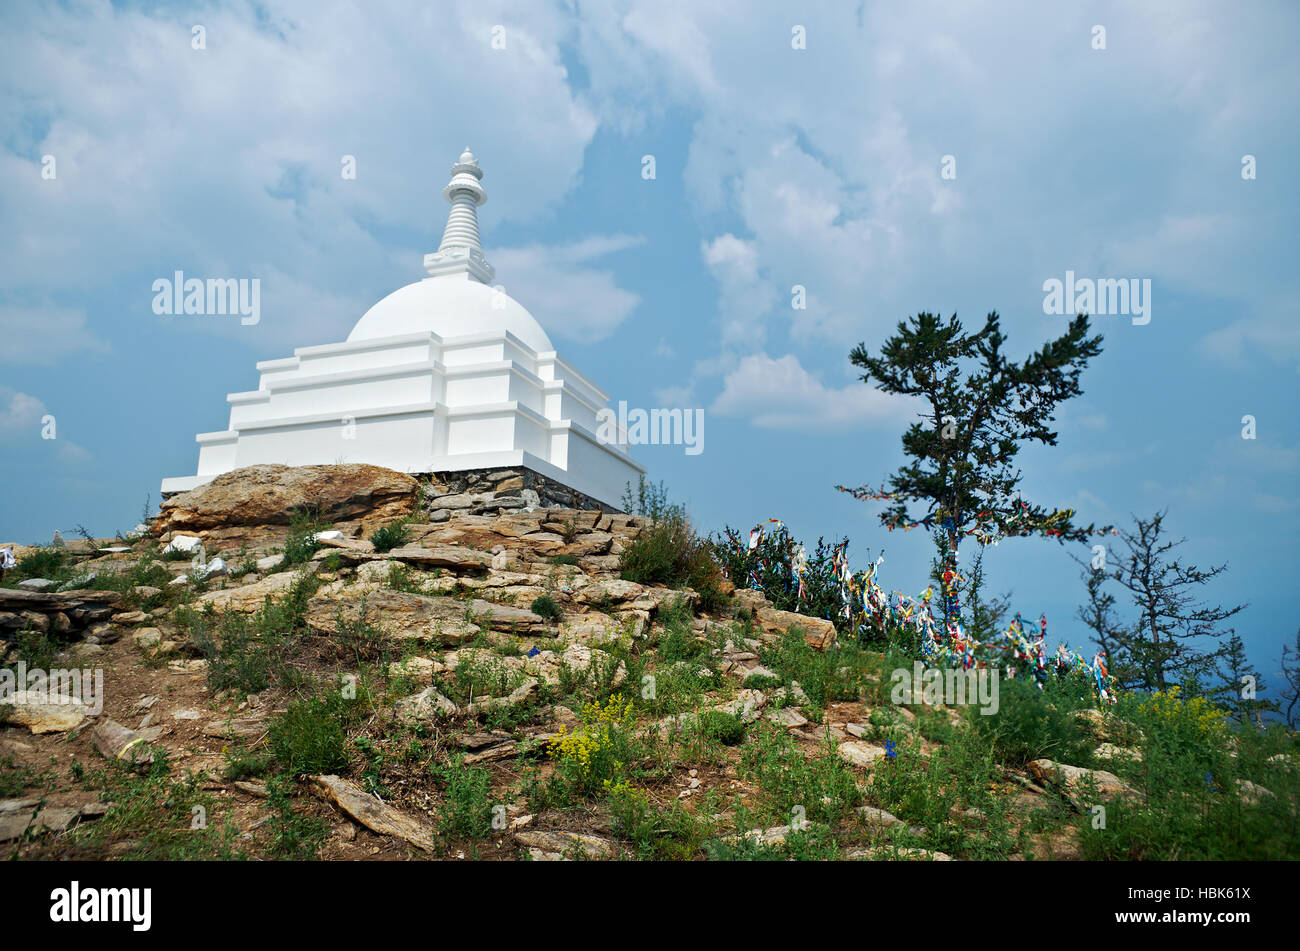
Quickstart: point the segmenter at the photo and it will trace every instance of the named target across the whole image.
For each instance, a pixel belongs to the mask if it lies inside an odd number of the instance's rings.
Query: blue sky
[[[1064,319],[1043,314],[1043,281],[1076,275],[1152,280],[1152,322],[1096,318],[1106,344],[1059,420],[1059,447],[1022,453],[1026,498],[1108,523],[1165,508],[1192,561],[1230,564],[1211,599],[1251,603],[1237,627],[1266,676],[1300,623],[1293,590],[1300,438],[1295,399],[1300,352],[1296,266],[1297,7],[1281,3],[728,4],[624,3],[271,4],[6,4],[0,18],[0,479],[0,539],[36,542],[81,523],[98,534],[132,527],[161,478],[195,471],[194,433],[225,428],[226,394],[256,385],[255,361],[343,338],[368,306],[420,274],[446,219],[440,191],[458,151],[471,145],[484,168],[483,244],[502,284],[542,322],[566,357],[629,405],[705,408],[705,452],[645,446],[637,454],[709,530],[781,517],[802,537],[850,535],[858,560],[885,549],[884,583],[913,592],[924,587],[930,540],[879,529],[875,508],[835,493],[833,484],[877,483],[898,466],[907,410],[858,382],[846,354],[859,340],[877,348],[898,321],[924,308],[976,322],[996,308],[1018,357],[1063,330]],[[994,582],[1029,616],[1046,610],[1053,635],[1078,641],[1079,570],[1057,544],[1020,539],[996,548],[987,563]],[[180,269],[191,275],[261,279],[261,323],[154,316],[151,283]],[[356,155],[357,179],[340,177],[341,156]],[[807,287],[807,309],[791,308],[793,285]],[[1243,415],[1256,417],[1257,439],[1241,439]],[[57,439],[40,438],[44,416],[55,416]],[[655,156],[656,179],[642,179],[642,156]],[[940,177],[944,155],[955,157],[956,179]],[[1257,178],[1242,179],[1244,155],[1255,156]],[[55,156],[56,178],[42,178],[42,156]],[[206,49],[191,48],[194,25],[205,27]],[[793,27],[804,27],[806,49],[792,49]]]

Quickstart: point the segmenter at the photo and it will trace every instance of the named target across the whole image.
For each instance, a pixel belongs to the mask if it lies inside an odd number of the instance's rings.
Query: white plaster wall
[[[594,491],[586,490],[590,495],[613,506],[619,506],[629,482],[634,489],[643,470],[635,466],[625,457],[613,455],[602,447],[589,441],[576,432],[570,432],[568,439],[566,469],[571,472],[581,472],[588,484],[598,487]]]
[[[214,476],[238,467],[235,462],[236,456],[237,434],[231,434],[229,437],[201,441],[197,473],[201,475]]]
[[[549,352],[540,358],[506,334],[495,339],[474,335],[460,338],[443,347],[434,333],[396,339],[298,349],[291,359],[259,362],[262,389],[229,395],[231,433],[201,434],[197,476],[166,480],[174,492],[240,466],[272,462],[293,465],[366,462],[405,471],[437,471],[519,464],[526,452],[541,466],[572,473],[566,484],[617,506],[626,482],[635,480],[642,469],[625,456],[613,455],[568,428],[566,421],[594,432],[597,426],[591,401],[604,406],[605,395]],[[345,440],[345,419],[351,417],[355,437]],[[465,413],[464,408],[494,406],[494,410]],[[464,370],[443,376],[442,366]],[[347,374],[352,378],[330,379],[330,374]],[[553,379],[546,391],[541,380]]]
[[[447,425],[447,454],[453,456],[459,454],[514,449],[515,421],[516,415],[512,409],[497,413],[449,417]]]

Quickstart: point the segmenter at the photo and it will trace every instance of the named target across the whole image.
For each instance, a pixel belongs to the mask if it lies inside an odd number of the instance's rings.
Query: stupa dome
[[[347,338],[349,342],[431,331],[445,339],[480,333],[510,332],[535,351],[542,353],[554,350],[550,339],[539,323],[523,306],[500,290],[486,285],[462,272],[431,277],[409,284],[391,293],[372,306],[357,323]]]

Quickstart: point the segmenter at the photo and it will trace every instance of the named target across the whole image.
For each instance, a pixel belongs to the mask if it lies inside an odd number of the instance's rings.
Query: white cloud
[[[489,256],[497,272],[497,282],[503,286],[508,294],[523,303],[548,331],[559,336],[590,342],[605,338],[632,313],[640,301],[639,295],[619,287],[611,270],[592,267],[592,263],[611,254],[639,246],[644,239],[629,235],[591,236],[576,242],[560,245],[537,245],[491,250]]]
[[[50,414],[44,402],[39,398],[7,386],[0,385],[0,443],[12,449],[22,449],[52,452],[59,462],[71,464],[87,462],[92,459],[92,454],[81,446],[58,435],[57,418],[54,422],[54,439],[45,439],[46,417]]]
[[[0,362],[49,365],[71,353],[85,351],[106,352],[111,348],[87,327],[85,310],[79,308],[55,306],[45,302],[32,306],[0,305]]]
[[[626,125],[629,116],[683,108],[694,116],[684,180],[706,234],[725,232],[753,252],[745,265],[784,294],[793,283],[809,288],[807,311],[787,311],[790,347],[875,337],[918,309],[983,313],[998,308],[1013,341],[1020,330],[1042,335],[1040,283],[1064,271],[1156,277],[1157,309],[1189,289],[1240,301],[1289,278],[1285,215],[1263,222],[1257,203],[1294,204],[1295,182],[1283,173],[1251,184],[1240,181],[1237,155],[1259,151],[1262,169],[1291,148],[1276,105],[1290,102],[1291,70],[1276,70],[1297,15],[1278,8],[1252,22],[1214,4],[1111,4],[1065,16],[1038,3],[1014,3],[1011,17],[990,17],[979,7],[926,2],[809,9],[799,16],[807,28],[807,51],[789,49],[789,19],[775,6],[628,0],[589,13],[578,43],[599,113]],[[719,280],[720,346],[739,345],[735,312],[753,308],[738,285]],[[1277,336],[1288,323],[1270,315],[1266,323],[1231,333]],[[1104,53],[1090,49],[1091,25],[1105,22],[1112,45]],[[942,180],[939,163],[948,153],[956,157],[957,180]],[[760,332],[775,341],[781,324],[769,321]],[[1124,144],[1114,152],[1090,147],[1100,141]]]
[[[719,311],[722,322],[721,338],[724,346],[745,349],[761,349],[765,335],[765,319],[772,309],[776,294],[775,288],[758,274],[759,254],[755,242],[742,240],[729,232],[701,245],[703,258],[719,287]]]
[[[571,89],[559,47],[572,29],[563,10],[531,4],[503,15],[468,0],[414,11],[401,2],[354,5],[336,0],[276,0],[263,5],[205,6],[201,12],[95,4],[0,12],[7,94],[0,98],[0,121],[9,131],[0,159],[0,286],[26,297],[49,293],[93,295],[128,276],[143,285],[140,313],[148,315],[148,282],[178,269],[200,276],[286,278],[314,292],[284,301],[258,339],[297,345],[341,339],[365,306],[402,283],[420,278],[420,255],[436,247],[448,208],[440,193],[453,160],[468,143],[482,159],[490,202],[482,211],[485,237],[503,215],[526,221],[554,207],[577,180],[599,120]],[[200,19],[207,31],[207,49],[192,50],[190,26]],[[57,177],[42,180],[40,160],[45,153],[55,157]],[[506,26],[506,50],[491,48],[491,28]],[[356,157],[356,180],[339,175],[344,154]],[[198,325],[199,332],[228,333],[212,322]],[[309,338],[289,336],[308,323],[315,329]]]
[[[45,412],[44,404],[37,398],[5,386],[0,386],[0,438],[7,440],[25,436],[39,439],[40,421]]]
[[[1245,369],[1255,366],[1263,359],[1273,363],[1290,364],[1300,373],[1300,316],[1293,301],[1270,309],[1267,315],[1241,318],[1205,335],[1198,344],[1200,352],[1213,361],[1229,367]]]
[[[828,388],[805,369],[793,354],[774,359],[764,354],[754,354],[742,358],[736,368],[726,375],[723,390],[711,407],[711,411],[720,415],[745,416],[760,428],[798,430],[821,429],[846,429],[895,425],[911,419],[916,414],[912,403],[904,398],[884,393],[865,383],[850,384],[838,389]]]

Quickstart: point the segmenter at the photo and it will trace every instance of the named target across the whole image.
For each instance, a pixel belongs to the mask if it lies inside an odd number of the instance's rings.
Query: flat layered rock
[[[0,611],[37,611],[45,613],[63,612],[71,616],[88,616],[92,613],[96,619],[110,617],[111,607],[119,602],[122,595],[112,591],[73,589],[58,592],[30,590],[21,588],[11,589],[0,588]]]
[[[839,757],[854,766],[861,768],[868,768],[877,760],[886,755],[886,750],[881,747],[858,741],[841,742],[836,749]]]
[[[545,619],[527,610],[477,599],[469,600],[424,595],[376,587],[349,593],[349,597],[341,598],[334,592],[320,592],[308,602],[307,623],[313,630],[328,636],[338,635],[340,617],[347,623],[355,623],[363,619],[370,623],[381,625],[395,637],[417,639],[444,646],[454,646],[477,637],[484,627],[493,630],[523,634],[540,634],[548,632]]]
[[[422,821],[392,808],[353,784],[334,775],[318,775],[311,778],[314,790],[322,799],[332,804],[350,818],[376,833],[400,839],[425,852],[435,852],[437,848],[433,830]]]
[[[515,840],[520,845],[543,853],[543,857],[553,859],[566,857],[577,852],[591,859],[607,859],[616,856],[616,847],[612,841],[602,837],[570,831],[556,831],[524,830],[515,833]]]
[[[1090,804],[1082,800],[1090,785],[1095,784],[1099,796],[1104,799],[1130,795],[1136,792],[1131,786],[1112,773],[1102,770],[1093,770],[1054,762],[1048,759],[1038,759],[1027,764],[1027,771],[1041,783],[1062,788],[1068,798],[1081,810]]]
[[[155,534],[179,531],[198,531],[244,526],[289,525],[294,512],[311,508],[329,522],[357,519],[378,521],[403,517],[415,511],[419,484],[409,475],[379,466],[362,464],[302,466],[268,465],[247,466],[218,476],[209,483],[164,501],[150,529]]]
[[[766,715],[767,720],[790,729],[798,729],[809,724],[809,720],[793,707],[784,707],[770,711]]]
[[[13,841],[22,837],[35,820],[33,813],[29,810],[13,810],[15,811],[0,812],[0,843]]]
[[[245,613],[255,611],[263,605],[267,597],[277,598],[283,596],[298,578],[297,572],[281,572],[268,576],[248,585],[234,586],[202,594],[196,600],[200,606],[211,604],[219,611],[231,610]]]
[[[398,701],[395,710],[396,715],[403,720],[414,721],[432,720],[440,716],[453,718],[461,712],[458,706],[434,687],[431,686],[416,694]]]
[[[920,848],[901,848],[897,849],[867,848],[858,848],[846,852],[844,856],[846,860],[855,861],[890,861],[894,860],[947,862],[953,860],[951,856],[942,852]]]
[[[454,545],[435,544],[428,547],[405,546],[391,550],[386,554],[386,558],[417,566],[422,569],[441,568],[457,571],[484,571],[492,565],[492,556],[485,552]]]
[[[591,583],[574,592],[574,600],[584,604],[615,604],[637,600],[645,594],[646,590],[641,584],[620,579],[611,579]]]
[[[779,636],[792,629],[798,629],[803,635],[806,642],[814,649],[824,651],[835,643],[836,631],[833,623],[828,620],[776,609],[769,606],[760,606],[755,612],[756,619],[764,632],[770,635]]]
[[[87,717],[94,715],[92,708],[85,703],[56,695],[52,697],[43,691],[30,691],[21,690],[15,692],[7,698],[0,698],[0,708],[7,710],[7,721],[13,724],[27,727],[32,734],[39,734],[70,731],[81,725]]]
[[[161,733],[156,727],[152,731],[134,731],[111,719],[103,719],[96,727],[92,734],[92,742],[96,750],[107,759],[120,759],[134,764],[145,762],[151,758],[145,744]]]

